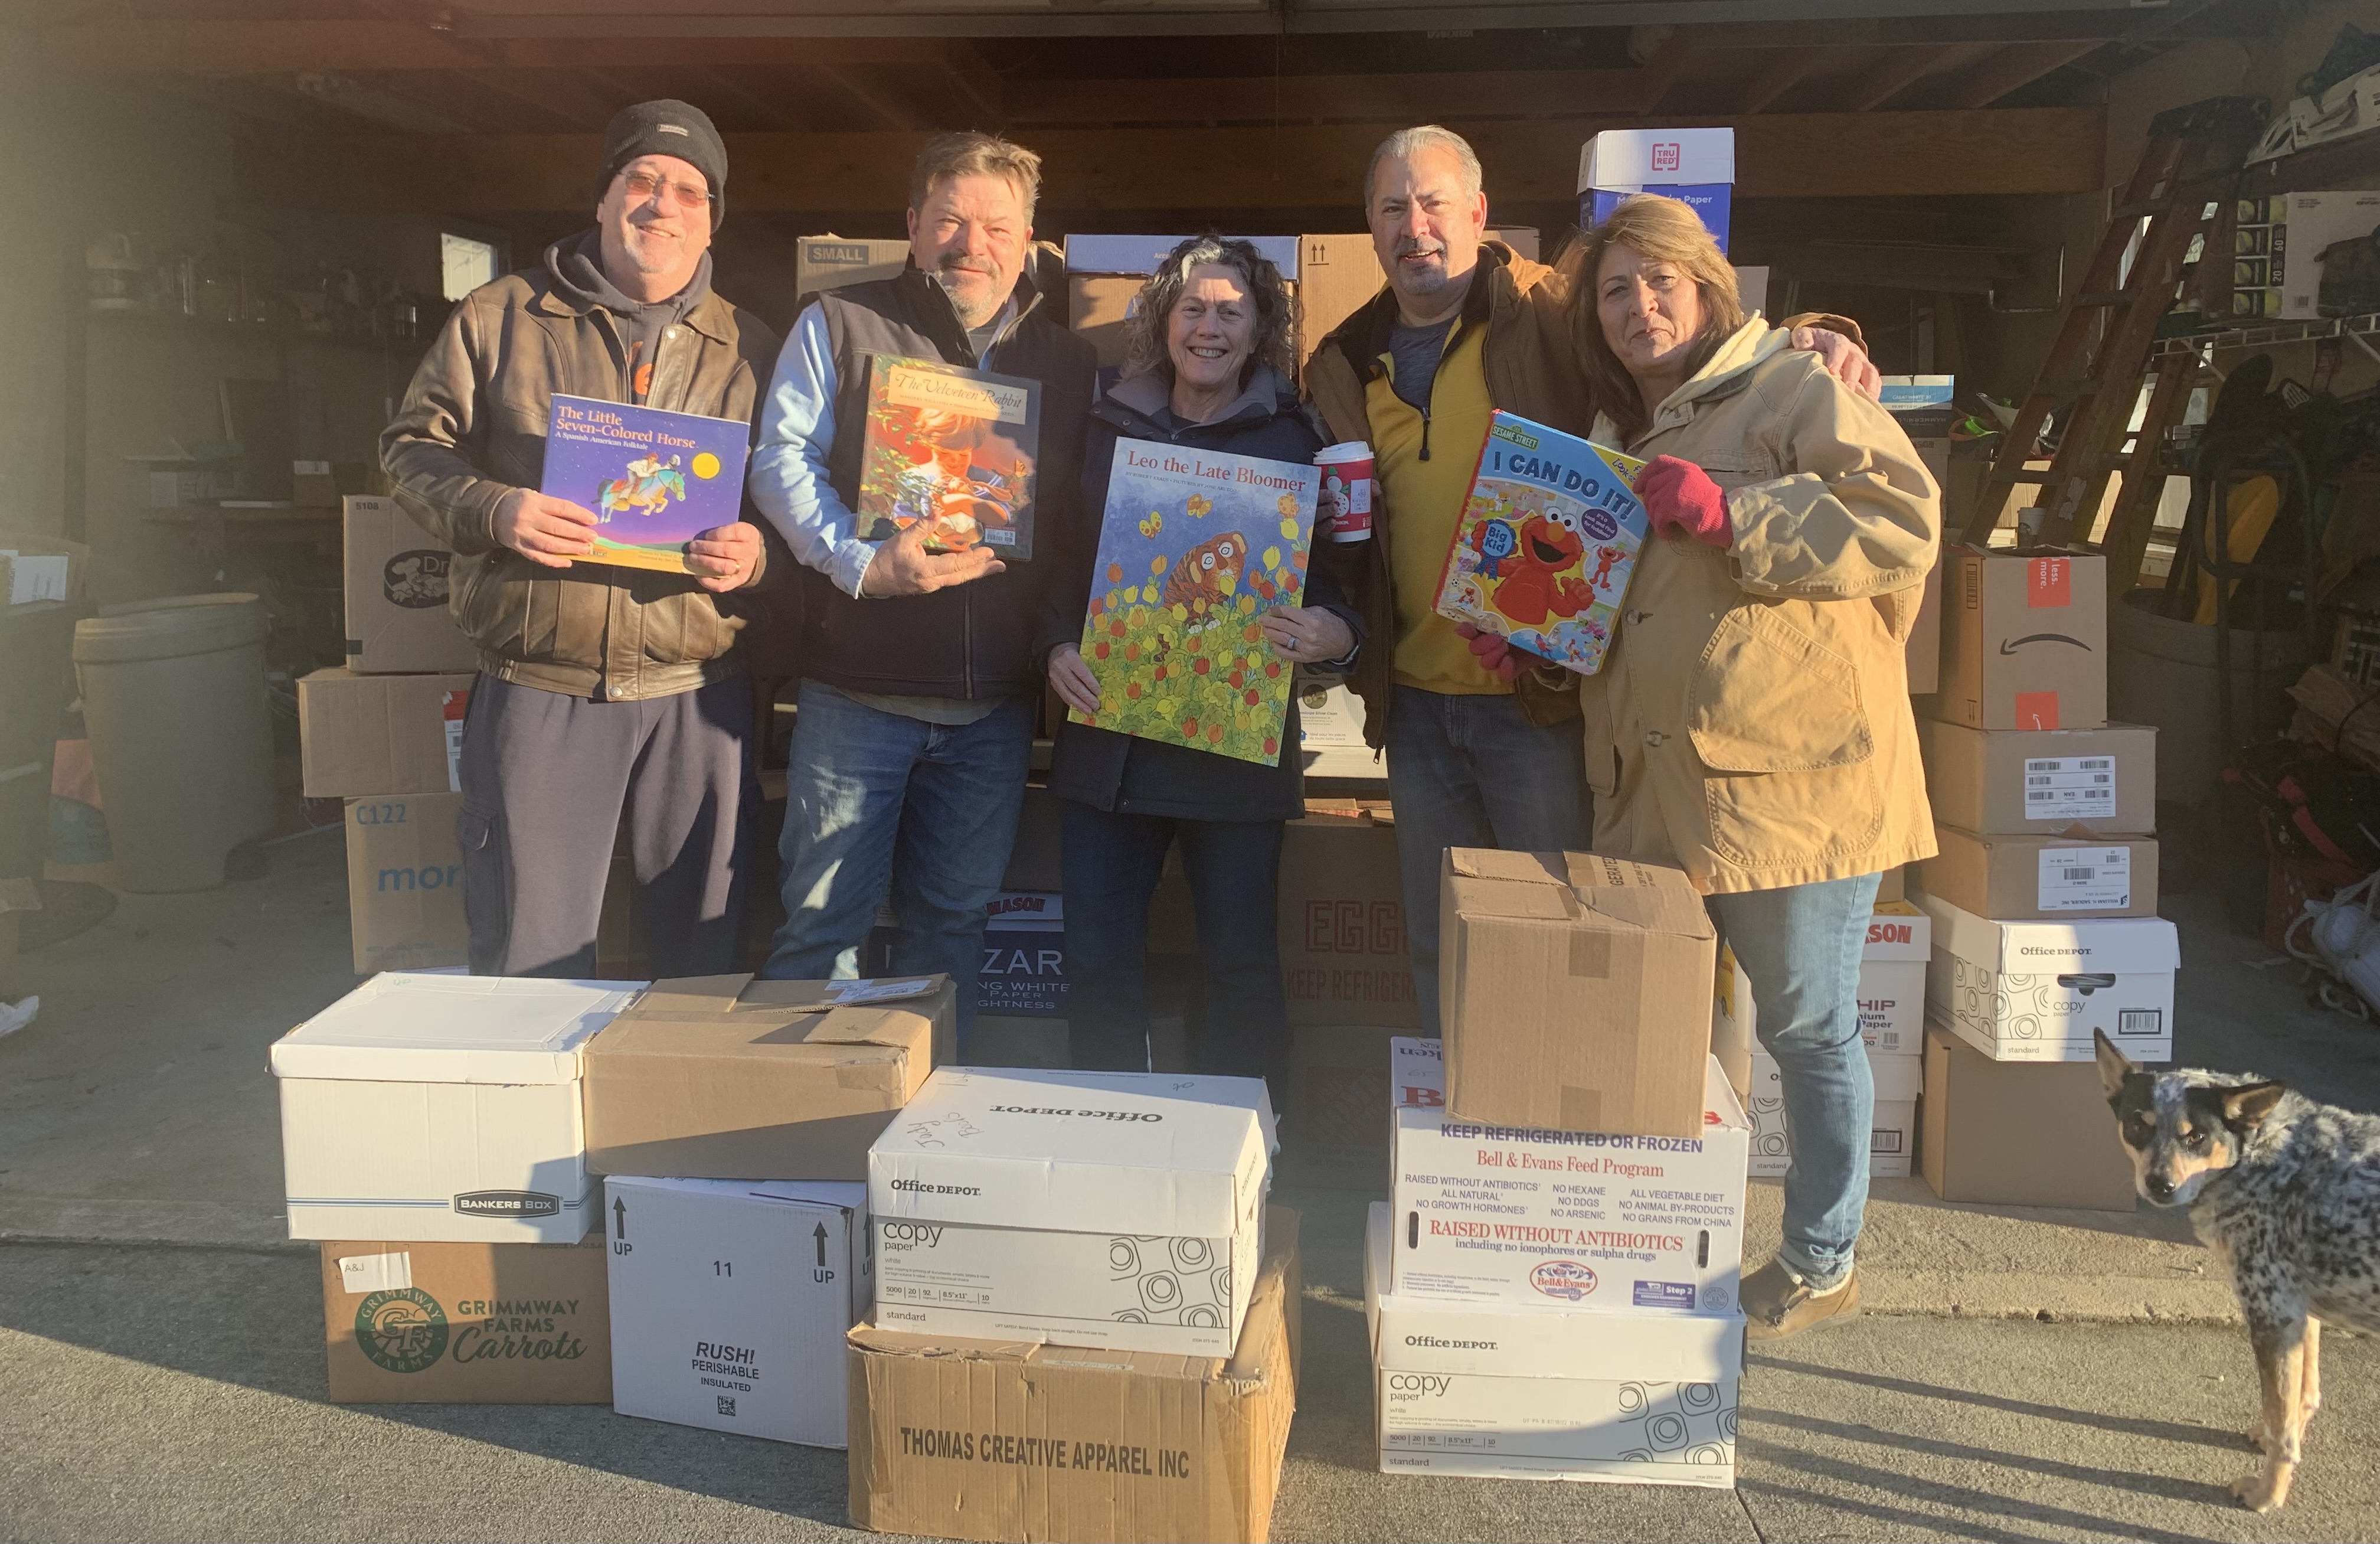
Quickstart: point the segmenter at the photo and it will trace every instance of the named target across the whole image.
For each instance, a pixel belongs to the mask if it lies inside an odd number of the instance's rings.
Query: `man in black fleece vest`
[[[1065,567],[1056,540],[1072,527],[1096,363],[1089,344],[1065,329],[1062,297],[1041,296],[1026,274],[1039,160],[1028,150],[986,135],[959,132],[931,140],[913,170],[907,207],[912,264],[897,278],[830,291],[804,309],[783,347],[763,407],[749,492],[803,565],[802,678],[781,851],[785,921],[764,973],[774,979],[846,977],[889,891],[898,928],[891,967],[898,974],[948,971],[959,985],[962,1043],[971,1026],[985,916],[1010,854],[1028,766],[1034,701],[1042,687],[1032,648],[1046,575]],[[1005,565],[986,548],[929,553],[922,526],[879,543],[858,538],[856,518],[869,354],[936,359],[1042,383],[1033,561]]]

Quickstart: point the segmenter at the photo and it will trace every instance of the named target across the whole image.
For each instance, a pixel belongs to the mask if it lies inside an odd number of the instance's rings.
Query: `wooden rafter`
[[[951,40],[944,44],[942,68],[950,89],[963,111],[961,115],[974,119],[978,127],[989,128],[1007,121],[1004,82],[999,73],[972,43],[965,40]]]
[[[1420,121],[1642,111],[1646,71],[1602,70],[1468,72],[1439,74],[1201,78],[1163,80],[1074,80],[1018,89],[1008,109],[1009,121],[1017,125],[1373,121],[1401,117]]]
[[[1962,73],[1947,92],[1948,104],[1960,108],[1985,108],[2029,84],[2095,51],[2099,44],[2093,42],[2045,42],[2012,45],[1997,51]]]
[[[1952,43],[1936,47],[1895,49],[1882,56],[1872,68],[1854,80],[1840,105],[1849,111],[1863,112],[1876,110],[1923,79],[1954,68],[1987,51],[1987,44]]]
[[[1756,72],[1734,107],[1742,114],[1761,114],[1804,80],[1842,61],[1851,51],[1840,47],[1811,45],[1777,51]]]
[[[935,127],[913,103],[869,75],[864,67],[828,66],[821,72],[874,119],[879,128],[897,130],[915,130]]]
[[[459,71],[460,76],[481,89],[528,104],[561,120],[566,127],[584,129],[602,128],[623,101],[581,72],[515,69],[492,67]]]

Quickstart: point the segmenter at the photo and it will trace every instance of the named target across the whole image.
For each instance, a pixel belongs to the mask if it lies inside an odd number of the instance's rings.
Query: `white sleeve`
[[[839,589],[856,596],[877,545],[856,537],[856,520],[828,480],[827,457],[835,435],[836,368],[821,308],[815,301],[801,313],[783,346],[760,412],[759,441],[751,460],[747,485],[755,505],[783,536],[796,560],[825,574]]]

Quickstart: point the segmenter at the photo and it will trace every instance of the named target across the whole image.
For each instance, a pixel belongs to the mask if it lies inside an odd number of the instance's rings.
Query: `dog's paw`
[[[2271,1439],[2267,1426],[2261,1420],[2245,1429],[2244,1436],[2250,1446],[2260,1452],[2270,1452]]]
[[[2277,1478],[2267,1469],[2234,1481],[2229,1489],[2242,1505],[2258,1514],[2267,1514],[2279,1509],[2285,1501],[2288,1488],[2286,1480]]]

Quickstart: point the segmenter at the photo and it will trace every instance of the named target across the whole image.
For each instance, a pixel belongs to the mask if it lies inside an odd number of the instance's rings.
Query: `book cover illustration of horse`
[[[676,573],[687,572],[684,547],[701,532],[739,520],[750,429],[743,422],[558,394],[552,395],[540,492],[585,506],[598,517],[592,551],[583,561]]]
[[[1514,645],[1585,675],[1598,672],[1609,649],[1619,610],[1647,529],[1645,513],[1632,486],[1645,462],[1500,410],[1493,413],[1468,498],[1450,547],[1434,608],[1439,614],[1509,638]]]
[[[1038,382],[925,360],[881,354],[870,356],[866,421],[856,517],[861,540],[882,541],[922,521],[927,525],[929,551],[961,551],[980,543],[1010,562],[1031,559],[1040,385]]]
[[[1081,652],[1100,686],[1101,711],[1093,717],[1070,710],[1074,722],[1251,761],[1279,763],[1293,671],[1265,640],[1257,619],[1275,605],[1295,605],[1304,592],[1318,483],[1318,468],[1124,438],[1116,446]]]

